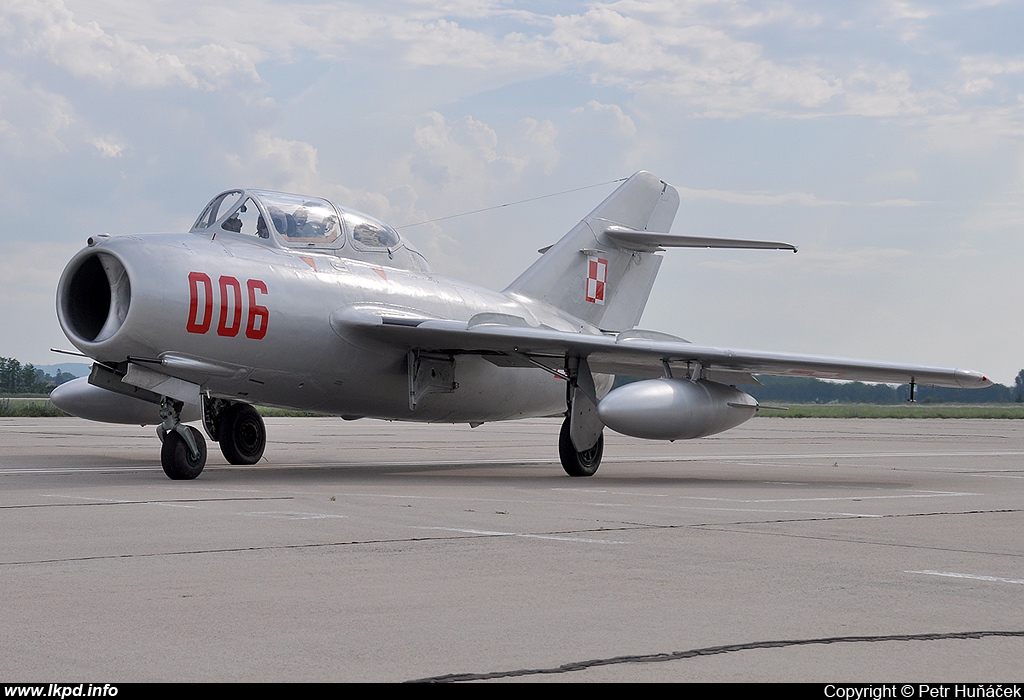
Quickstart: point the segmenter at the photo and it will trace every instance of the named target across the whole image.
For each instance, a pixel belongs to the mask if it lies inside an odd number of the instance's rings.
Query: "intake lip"
[[[131,301],[131,284],[129,275],[121,259],[109,251],[97,250],[88,250],[71,261],[65,269],[58,286],[57,301],[57,313],[62,328],[70,340],[82,349],[100,344],[114,337],[123,325],[128,315]]]

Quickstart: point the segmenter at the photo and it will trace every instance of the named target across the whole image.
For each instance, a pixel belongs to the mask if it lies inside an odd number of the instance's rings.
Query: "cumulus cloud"
[[[468,241],[466,233],[473,230],[472,224],[452,216],[476,210],[487,210],[517,197],[515,193],[559,166],[559,131],[551,121],[528,116],[501,128],[470,115],[450,119],[437,112],[430,112],[421,117],[415,129],[413,150],[397,162],[388,180],[391,184],[387,213],[381,215],[397,224],[430,223],[411,230],[416,242],[436,267],[446,273],[479,282],[495,279],[495,270],[500,268],[500,258],[487,254],[493,244],[478,234]],[[439,218],[446,219],[442,224],[432,223]],[[486,268],[479,263],[488,260]]]
[[[234,162],[240,176],[258,172],[261,181],[274,188],[299,192],[317,191],[318,185],[318,157],[316,147],[303,141],[286,139],[263,130],[252,134],[241,151],[228,156]]]
[[[959,90],[965,97],[981,97],[993,91],[997,90],[1001,82],[1003,89],[1015,90],[1014,86],[1005,84],[1005,78],[1024,74],[1024,58],[1018,57],[1010,58],[1000,57],[990,54],[965,56],[960,59],[957,74],[960,83]]]
[[[870,50],[836,61],[836,55],[800,52],[800,41],[814,43],[831,30],[820,13],[787,2],[756,9],[739,2],[713,3],[621,0],[554,15],[491,3],[448,3],[396,2],[385,7],[342,4],[328,8],[315,3],[279,3],[259,0],[246,13],[197,5],[185,10],[186,22],[150,21],[130,35],[75,16],[61,0],[12,0],[3,14],[9,51],[41,55],[75,76],[138,88],[180,85],[203,90],[259,83],[258,62],[272,56],[289,61],[302,52],[330,60],[375,56],[399,69],[446,68],[486,77],[488,85],[561,73],[585,75],[596,84],[676,102],[701,116],[737,118],[747,115],[802,117],[853,113],[873,117],[911,116],[956,108],[944,85],[921,84],[902,66],[880,62]],[[959,68],[960,95],[990,91],[994,76],[1020,73],[1020,62],[981,56],[964,58]],[[917,4],[893,3],[864,20],[900,25],[927,21],[934,12]],[[796,51],[781,52],[756,33],[763,26],[791,33]],[[273,41],[256,41],[273,27]]]
[[[115,139],[111,137],[95,137],[91,142],[101,156],[108,158],[119,158],[123,156],[126,149],[126,146]]]
[[[228,79],[235,80],[240,73],[251,79],[257,77],[251,65],[247,65],[238,52],[224,47],[206,46],[195,48],[178,46],[178,52],[154,50],[139,42],[130,40],[123,35],[110,33],[94,21],[79,21],[62,0],[8,0],[4,8],[5,40],[8,52],[19,57],[35,55],[42,56],[74,77],[96,80],[105,85],[125,85],[132,88],[152,88],[178,84],[192,88],[213,89]]]
[[[617,5],[596,7],[582,14],[554,18],[551,39],[556,45],[556,55],[571,65],[592,71],[593,81],[682,101],[706,116],[739,116],[745,114],[779,112],[784,105],[819,108],[841,93],[841,81],[825,69],[810,63],[781,63],[768,58],[759,44],[738,39],[722,27],[717,27],[691,11],[680,12],[679,8],[661,4],[655,9],[628,16],[616,11]]]
[[[456,187],[465,194],[475,192],[477,200],[496,185],[517,180],[529,167],[548,171],[559,161],[555,143],[557,131],[550,121],[524,117],[510,133],[500,136],[492,126],[469,115],[451,121],[436,111],[425,115],[414,131],[415,149],[402,164],[403,171],[426,187],[442,189]]]
[[[636,138],[638,131],[634,121],[619,105],[609,104],[604,104],[594,100],[589,100],[585,106],[573,109],[570,113],[576,122],[589,118],[593,124],[600,124],[599,129],[604,132],[606,136],[628,139]]]
[[[39,157],[67,151],[64,139],[74,120],[74,108],[67,99],[40,86],[28,84],[10,72],[0,71],[0,150],[11,156],[22,157],[28,156]]]

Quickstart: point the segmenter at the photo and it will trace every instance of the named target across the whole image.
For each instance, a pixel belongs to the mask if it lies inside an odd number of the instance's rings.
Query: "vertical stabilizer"
[[[634,327],[638,323],[652,289],[661,261],[657,245],[636,244],[606,235],[609,228],[635,231],[668,232],[680,203],[676,189],[646,171],[634,174],[512,283],[504,292],[519,294],[548,303],[604,330],[623,330]]]

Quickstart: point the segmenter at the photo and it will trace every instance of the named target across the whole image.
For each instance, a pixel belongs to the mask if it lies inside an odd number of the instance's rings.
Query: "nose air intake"
[[[77,265],[68,266],[60,281],[58,301],[58,315],[62,328],[71,339],[89,344],[102,342],[114,336],[123,324],[128,314],[131,298],[131,287],[128,274],[120,260],[112,254],[104,252],[94,252],[83,257]]]

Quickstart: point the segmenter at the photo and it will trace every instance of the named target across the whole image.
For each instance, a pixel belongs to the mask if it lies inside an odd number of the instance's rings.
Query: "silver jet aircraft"
[[[561,464],[570,476],[594,475],[602,459],[604,427],[640,438],[671,440],[702,437],[736,427],[760,410],[757,401],[734,385],[755,382],[754,374],[805,376],[969,388],[989,386],[986,376],[966,370],[701,346],[670,335],[637,328],[667,247],[796,249],[785,243],[694,237],[668,233],[679,204],[678,191],[650,173],[638,171],[500,293],[433,273],[423,256],[391,226],[320,198],[257,190],[232,190],[218,195],[205,207],[189,233],[95,236],[66,266],[57,289],[57,313],[69,341],[94,361],[90,375],[53,390],[52,402],[69,413],[93,420],[158,425],[163,469],[171,479],[194,479],[204,468],[208,451],[201,431],[185,423],[199,420],[231,464],[255,464],[265,452],[266,428],[253,403],[360,418],[475,424],[534,416],[565,415],[557,445]],[[615,373],[642,379],[609,392]]]

